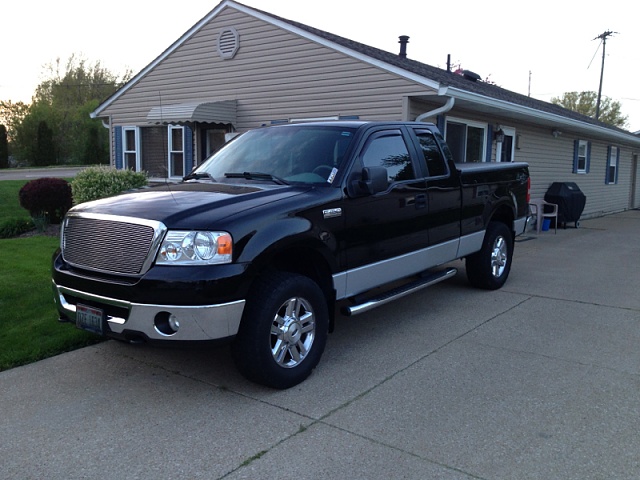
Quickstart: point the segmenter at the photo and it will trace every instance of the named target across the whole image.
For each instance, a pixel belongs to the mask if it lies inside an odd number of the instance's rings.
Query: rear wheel
[[[289,388],[305,380],[317,365],[324,350],[328,333],[328,309],[324,295],[316,283],[304,276],[281,272],[273,272],[256,281],[248,298],[240,328],[232,349],[235,363],[242,374],[252,381],[274,388],[282,389]]]
[[[492,290],[501,288],[507,280],[511,267],[513,251],[513,237],[511,231],[504,223],[498,222],[490,222],[486,232],[481,250],[467,257],[466,262],[467,277],[470,283],[475,287]]]

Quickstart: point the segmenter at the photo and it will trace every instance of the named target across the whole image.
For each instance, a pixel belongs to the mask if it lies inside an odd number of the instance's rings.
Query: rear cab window
[[[414,131],[419,143],[419,150],[422,154],[424,159],[429,177],[440,177],[448,175],[449,171],[446,159],[442,152],[434,135],[430,130],[424,129],[415,129]]]

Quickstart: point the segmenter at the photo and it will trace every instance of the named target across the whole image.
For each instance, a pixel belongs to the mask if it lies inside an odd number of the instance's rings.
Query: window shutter
[[[486,159],[487,163],[492,161],[493,139],[493,128],[491,124],[490,123],[487,127],[487,140],[486,155]],[[497,159],[496,157],[496,162],[499,161],[498,157]]]
[[[443,115],[438,115],[436,119],[436,124],[442,136],[444,137],[445,131],[445,116]]]
[[[614,183],[617,184],[618,184],[618,173],[620,169],[620,149],[619,147],[617,148],[616,165],[615,176]]]
[[[123,167],[123,148],[122,129],[121,125],[114,128],[115,146],[115,165],[116,169],[121,170]]]
[[[607,146],[607,156],[605,174],[605,184],[609,184],[610,180],[609,175],[611,164],[611,146]]]
[[[185,166],[185,170],[184,174],[187,175],[193,169],[194,161],[193,135],[193,129],[185,124],[184,129],[184,138],[185,146],[184,144]]]
[[[572,173],[577,173],[578,169],[578,162],[579,144],[579,140],[574,140],[574,149],[573,168]]]
[[[591,141],[587,143],[586,162],[585,169],[586,173],[589,173],[590,167],[591,146]]]

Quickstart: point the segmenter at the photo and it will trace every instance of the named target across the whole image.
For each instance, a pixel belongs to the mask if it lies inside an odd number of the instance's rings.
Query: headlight
[[[160,247],[156,263],[163,265],[197,265],[230,263],[232,259],[232,240],[231,235],[225,232],[195,231],[168,231]]]

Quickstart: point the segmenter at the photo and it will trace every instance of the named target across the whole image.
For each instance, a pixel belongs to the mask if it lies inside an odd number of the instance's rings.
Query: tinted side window
[[[364,167],[381,166],[387,169],[389,183],[400,181],[416,179],[409,153],[401,134],[391,134],[375,137],[366,145],[361,157]]]
[[[447,166],[444,158],[441,153],[437,143],[431,132],[427,131],[421,131],[416,133],[420,143],[421,150],[424,156],[428,171],[429,176],[442,176],[447,174]]]

